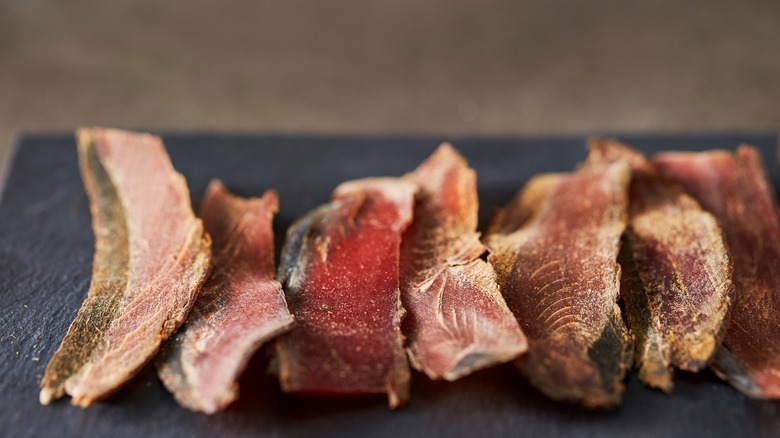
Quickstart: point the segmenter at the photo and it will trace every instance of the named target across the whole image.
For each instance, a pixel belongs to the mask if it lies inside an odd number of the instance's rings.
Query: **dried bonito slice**
[[[297,321],[296,327],[277,341],[278,372],[282,389],[288,392],[330,394],[361,394],[386,393],[391,407],[397,407],[408,401],[410,370],[404,349],[401,322],[404,314],[399,291],[399,261],[401,236],[412,219],[415,185],[399,178],[370,178],[343,183],[335,191],[331,202],[307,214],[289,228],[280,264],[279,277],[284,287],[289,307]]]
[[[528,352],[514,362],[519,371],[537,388],[552,399],[575,403],[591,408],[613,408],[621,403],[624,389],[624,377],[632,362],[632,343],[618,304],[621,270],[617,260],[622,234],[625,228],[630,168],[628,161],[591,160],[572,174],[545,174],[534,177],[494,220],[486,240],[491,253],[488,259],[495,269],[503,295],[528,338]]]
[[[207,231],[213,240],[213,270],[184,325],[164,346],[156,361],[159,377],[181,405],[193,410],[212,414],[224,408],[238,397],[239,390],[237,380],[258,348],[269,340],[290,329],[294,320],[287,307],[283,291],[275,276],[273,218],[278,209],[278,198],[275,192],[268,191],[260,198],[243,198],[231,195],[220,181],[213,181],[209,186],[201,207],[201,217]]]
[[[629,220],[621,256],[623,271],[622,291],[628,323],[635,341],[635,356],[639,379],[648,385],[669,392],[673,390],[673,368],[696,372],[706,367],[725,335],[733,292],[731,261],[722,231],[715,218],[705,210],[678,185],[662,177],[644,155],[615,141],[598,139],[591,142],[591,150],[607,160],[628,159],[632,164],[632,175],[629,192]]]
[[[403,177],[418,185],[413,221],[403,237],[401,253],[401,295],[407,314],[403,322],[404,333],[408,338],[407,350],[413,366],[434,379],[455,380],[483,368],[509,361],[525,351],[527,347],[526,339],[516,319],[507,306],[501,294],[492,267],[480,258],[487,250],[480,240],[477,232],[478,204],[476,173],[449,144],[443,144],[413,172]]]
[[[717,218],[724,231],[733,262],[734,301],[729,325],[723,345],[716,355],[712,367],[718,375],[749,396],[762,399],[780,399],[780,282],[780,227],[774,190],[769,181],[759,152],[750,146],[741,145],[734,154],[724,151],[713,151],[702,153],[665,153],[654,157],[653,163],[662,175],[682,185],[688,193]]]
[[[60,347],[48,363],[41,385],[40,402],[45,405],[68,392],[73,403],[85,407],[111,394],[141,369],[156,353],[161,343],[177,330],[189,312],[210,269],[210,239],[192,210],[186,180],[174,170],[160,137],[111,129],[79,129],[77,134],[80,166],[90,205],[96,242],[92,280],[88,294]]]

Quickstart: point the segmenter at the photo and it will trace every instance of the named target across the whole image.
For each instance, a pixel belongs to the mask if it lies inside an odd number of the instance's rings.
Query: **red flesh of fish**
[[[404,312],[401,304],[399,286],[399,258],[401,235],[412,219],[415,185],[397,178],[373,178],[344,183],[335,190],[332,202],[304,216],[290,228],[283,252],[280,270],[280,279],[284,285],[289,306],[297,321],[296,327],[277,342],[279,373],[282,389],[288,392],[332,394],[356,394],[387,393],[390,407],[402,405],[408,398],[410,373],[400,328]]]

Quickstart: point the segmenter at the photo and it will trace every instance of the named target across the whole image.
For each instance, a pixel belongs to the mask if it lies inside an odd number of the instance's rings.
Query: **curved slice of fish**
[[[284,286],[290,309],[297,321],[296,326],[277,341],[278,372],[282,389],[287,392],[331,394],[360,394],[387,393],[389,405],[394,408],[408,401],[410,372],[400,327],[404,312],[401,302],[399,286],[399,259],[401,236],[412,219],[415,185],[398,178],[371,178],[344,183],[335,190],[332,202],[311,212],[292,225],[288,232],[279,269],[279,278]]]
[[[492,253],[488,260],[495,268],[506,302],[517,318],[529,341],[528,352],[514,363],[535,387],[552,399],[575,403],[592,408],[613,408],[621,403],[626,372],[631,366],[631,341],[618,306],[621,270],[617,260],[621,237],[626,225],[627,194],[630,172],[628,161],[607,162],[589,162],[573,174],[548,174],[535,177],[495,219],[486,240]]]
[[[476,173],[449,144],[443,144],[413,172],[404,177],[418,185],[413,221],[403,237],[401,253],[401,295],[407,314],[403,324],[404,332],[409,340],[407,349],[412,365],[433,379],[455,380],[483,368],[506,362],[516,357],[527,349],[527,341],[516,319],[507,306],[500,292],[494,271],[490,265],[479,257],[488,250],[480,241],[477,231],[478,209]]]
[[[111,394],[135,374],[153,357],[161,343],[179,327],[191,308],[210,269],[210,239],[191,210],[189,193],[184,178],[174,170],[161,140],[156,136],[109,129],[94,128],[78,130],[80,167],[90,204],[96,241],[92,280],[88,294],[60,347],[48,364],[41,385],[40,402],[45,405],[68,392],[73,403],[85,407]]]
[[[720,345],[725,334],[733,294],[732,265],[723,234],[715,218],[705,210],[678,185],[662,177],[641,153],[612,140],[597,139],[590,142],[591,150],[608,160],[627,159],[632,162],[632,175],[629,192],[629,221],[620,260],[623,270],[622,292],[629,326],[634,337],[639,379],[648,385],[669,392],[673,389],[673,367],[695,372],[705,368]]]
[[[212,414],[224,408],[238,397],[239,391],[237,380],[253,355],[262,344],[291,328],[294,320],[287,307],[281,285],[275,280],[273,218],[278,209],[278,199],[276,193],[269,191],[260,198],[241,198],[230,194],[220,181],[213,181],[209,186],[201,207],[201,216],[207,231],[213,239],[214,268],[184,325],[164,346],[156,361],[159,376],[164,384],[181,404],[189,409]]]
[[[752,147],[741,145],[734,154],[722,150],[702,153],[665,153],[654,157],[653,163],[665,177],[681,184],[689,194],[718,219],[724,231],[733,262],[733,280],[735,293],[730,322],[723,345],[716,355],[712,367],[719,376],[747,395],[762,399],[780,399],[780,319],[780,233],[774,189],[770,184],[760,154]]]

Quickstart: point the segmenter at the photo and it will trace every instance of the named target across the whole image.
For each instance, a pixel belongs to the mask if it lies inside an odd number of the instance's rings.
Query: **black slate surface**
[[[32,135],[21,137],[0,210],[0,436],[190,437],[195,436],[386,436],[391,437],[512,436],[780,436],[780,403],[749,400],[709,373],[680,375],[673,397],[641,386],[633,374],[628,379],[624,406],[614,413],[590,412],[546,400],[506,366],[484,371],[455,383],[432,382],[417,373],[414,377],[411,404],[398,411],[388,411],[384,397],[344,399],[282,395],[274,379],[263,373],[268,361],[259,353],[241,382],[242,398],[226,411],[211,417],[181,409],[148,368],[112,398],[86,410],[70,406],[66,398],[47,407],[38,405],[38,385],[45,367],[78,310],[89,286],[93,241],[87,202],[78,173],[75,144],[70,135]],[[260,195],[266,188],[277,188],[282,207],[276,221],[278,246],[287,226],[296,217],[328,199],[332,189],[341,181],[368,176],[399,175],[411,170],[434,149],[442,138],[273,136],[164,134],[175,167],[187,177],[194,199],[201,196],[210,178],[221,177],[230,189],[242,195]],[[495,207],[505,202],[536,172],[568,171],[585,157],[584,137],[559,138],[449,138],[478,171],[483,227]],[[618,136],[643,150],[733,148],[740,142],[749,142],[761,148],[776,186],[775,135]]]

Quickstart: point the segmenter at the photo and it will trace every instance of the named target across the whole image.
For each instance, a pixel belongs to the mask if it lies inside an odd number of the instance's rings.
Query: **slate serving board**
[[[54,353],[85,296],[90,281],[93,243],[88,206],[78,171],[75,143],[71,135],[30,135],[19,138],[0,210],[0,436],[190,437],[195,436],[386,436],[390,437],[517,436],[780,436],[780,403],[750,400],[708,373],[679,375],[673,397],[645,388],[630,374],[623,407],[615,412],[591,412],[546,400],[505,365],[478,373],[455,383],[431,382],[424,375],[414,374],[411,403],[404,409],[389,411],[384,397],[354,398],[305,397],[281,394],[274,378],[266,374],[267,355],[257,354],[240,383],[242,397],[226,411],[211,417],[180,409],[149,367],[116,395],[86,410],[70,406],[66,398],[47,407],[38,405],[38,385],[48,359]],[[195,203],[211,178],[221,178],[230,189],[241,195],[260,195],[267,187],[279,190],[281,209],[275,223],[278,252],[286,228],[295,218],[329,199],[330,191],[341,181],[369,176],[400,175],[415,168],[445,138],[427,137],[342,137],[175,134],[164,136],[175,167],[186,176]],[[486,224],[494,208],[506,202],[536,172],[569,171],[585,157],[584,137],[554,138],[449,138],[478,171],[481,226]],[[775,185],[779,181],[775,156],[776,135],[724,135],[646,136],[617,136],[647,152],[671,149],[732,149],[740,142],[752,143],[762,150]]]

